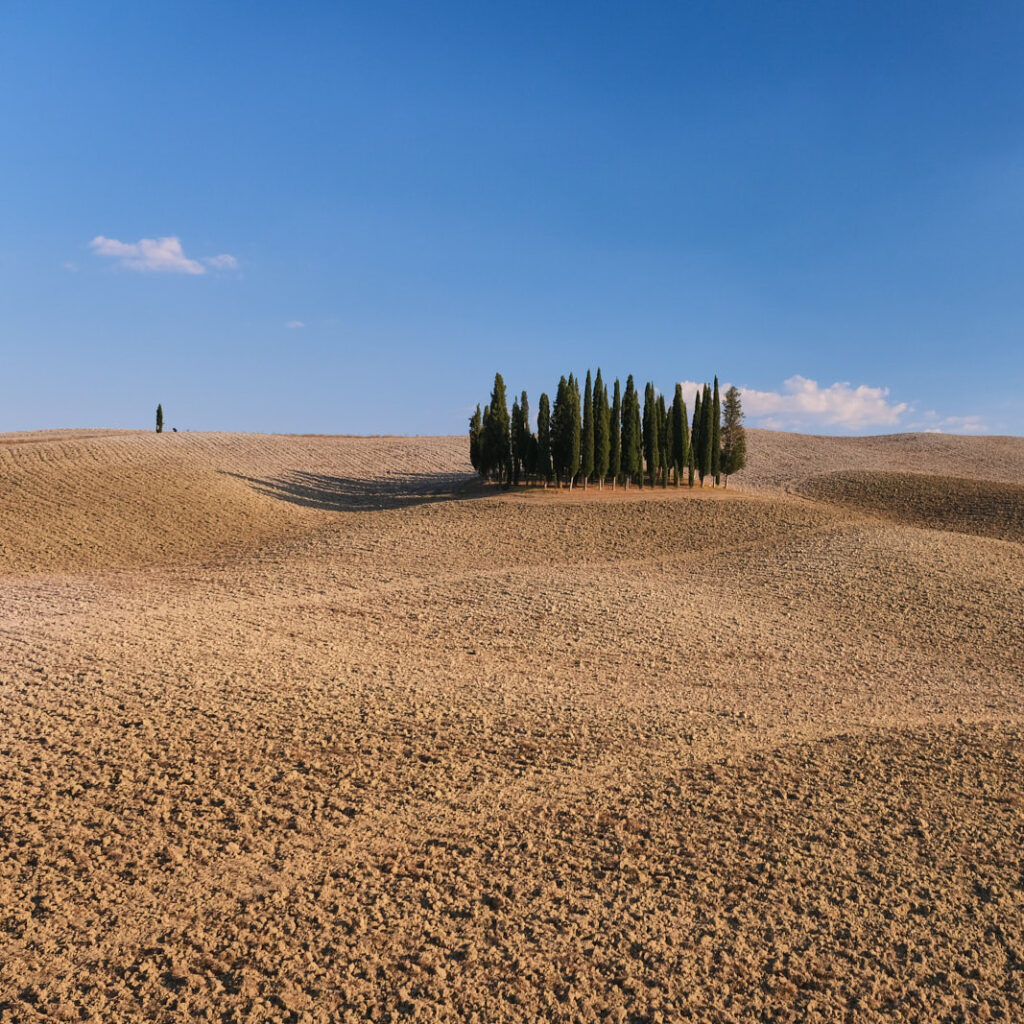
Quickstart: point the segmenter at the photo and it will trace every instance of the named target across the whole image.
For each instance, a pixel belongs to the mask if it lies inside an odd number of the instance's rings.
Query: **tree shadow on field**
[[[487,493],[474,474],[407,473],[392,479],[373,480],[335,476],[294,470],[280,477],[262,479],[224,471],[225,475],[249,484],[258,493],[305,507],[328,511],[360,511],[402,508],[422,504],[471,499]]]

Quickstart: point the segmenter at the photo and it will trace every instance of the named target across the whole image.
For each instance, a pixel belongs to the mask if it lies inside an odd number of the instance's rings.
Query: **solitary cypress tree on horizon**
[[[593,391],[594,421],[594,471],[599,487],[603,489],[604,480],[608,473],[610,454],[610,414],[607,390],[603,383],[600,367],[595,376]]]
[[[583,397],[581,456],[580,475],[586,490],[589,479],[594,474],[595,456],[595,432],[593,390],[591,375],[588,368],[585,383]]]
[[[621,470],[621,406],[620,383],[616,378],[613,388],[613,398],[610,416],[609,437],[609,472],[615,489]]]
[[[539,400],[537,424],[537,446],[536,473],[544,482],[545,488],[550,481],[552,476],[552,463],[550,442],[551,430],[550,399],[546,393],[542,393]]]
[[[155,432],[159,433],[163,432],[163,416],[162,405],[158,403],[156,411],[156,428]]]
[[[712,442],[710,471],[716,486],[720,483],[721,465],[721,404],[717,374],[714,378],[712,423]]]

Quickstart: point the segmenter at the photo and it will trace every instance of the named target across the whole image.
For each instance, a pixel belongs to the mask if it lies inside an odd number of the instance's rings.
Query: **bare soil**
[[[326,438],[106,432],[0,435],[0,1021],[519,1021],[1024,1021],[1024,557],[1020,521],[1024,441],[1010,438],[810,438],[751,432],[751,469],[721,488],[496,492],[473,481],[463,438]]]

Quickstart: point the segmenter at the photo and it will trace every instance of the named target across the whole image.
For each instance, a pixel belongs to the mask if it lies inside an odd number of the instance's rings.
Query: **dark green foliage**
[[[556,475],[571,488],[580,466],[581,433],[580,395],[578,385],[571,373],[568,379],[561,377],[552,416],[552,453]]]
[[[582,434],[580,475],[586,488],[588,481],[594,472],[595,458],[595,433],[593,389],[590,371],[588,369],[583,394]]]
[[[613,398],[610,416],[609,439],[609,472],[612,478],[614,486],[620,475],[621,469],[621,410],[622,406],[620,392],[620,383],[616,378],[613,388]]]
[[[639,395],[634,387],[631,414],[633,434],[636,440],[635,460],[631,468],[631,473],[642,488],[643,484],[643,441],[641,415]]]
[[[472,466],[479,472],[481,467],[482,415],[480,405],[478,404],[473,415],[470,417],[469,424],[470,456]]]
[[[675,390],[670,416],[672,424],[672,460],[676,468],[677,478],[679,471],[688,463],[689,439],[686,404],[683,398],[681,384],[677,384]]]
[[[739,390],[733,385],[725,394],[724,417],[722,432],[721,471],[726,477],[726,487],[729,475],[739,471],[746,465],[746,446],[745,429],[742,424],[743,416]]]
[[[631,478],[635,477],[639,471],[641,456],[642,432],[639,428],[639,405],[632,374],[627,381],[622,403],[621,448],[621,472],[625,479],[627,488]]]
[[[510,421],[507,403],[505,383],[500,373],[496,373],[491,399],[483,424],[483,472],[494,477],[499,482],[509,483],[511,478],[511,454]]]
[[[697,465],[702,487],[706,476],[710,473],[711,465],[712,447],[714,434],[712,417],[713,409],[711,390],[709,386],[705,383],[701,399],[701,413],[700,446],[698,450]]]
[[[156,410],[156,433],[160,433],[163,432],[163,416],[162,405],[158,403]]]
[[[608,474],[610,457],[610,414],[607,390],[603,383],[601,371],[599,368],[594,381],[593,394],[594,416],[594,472],[599,485],[603,488],[603,483]]]
[[[671,462],[671,448],[670,423],[663,395],[659,394],[657,401],[657,413],[659,437],[659,462],[661,473],[661,482],[663,487],[667,486],[669,469]]]
[[[535,471],[538,477],[546,483],[550,482],[553,474],[550,442],[551,430],[550,399],[546,393],[542,393],[539,400],[537,425],[536,466]]]
[[[521,393],[519,403],[520,415],[518,432],[514,433],[513,444],[524,474],[532,476],[535,472],[535,440],[530,430],[529,423],[529,405],[526,390]]]
[[[653,383],[648,383],[645,388],[645,400],[643,416],[643,427],[644,455],[651,486],[655,485],[660,470],[661,456],[661,445],[659,433],[659,416]]]
[[[720,483],[721,465],[721,404],[717,374],[714,378],[712,423],[712,438],[710,472],[716,485]]]
[[[554,478],[571,488],[577,480],[603,482],[610,473],[614,482],[669,486],[670,480],[679,487],[684,471],[691,488],[698,476],[702,487],[709,474],[716,483],[745,466],[746,450],[739,390],[730,387],[723,408],[717,376],[713,387],[706,383],[696,393],[692,420],[689,424],[681,385],[677,384],[670,406],[650,381],[645,388],[643,407],[631,374],[622,392],[616,379],[611,406],[600,368],[592,380],[588,370],[584,387],[572,373],[560,379],[553,408],[547,395],[541,394],[536,436],[530,430],[528,397],[525,391],[512,404],[511,418],[507,410],[505,386],[501,374],[496,374],[490,403],[481,410],[478,405],[469,422],[471,462],[478,472],[508,486],[534,476],[546,482]]]
[[[700,441],[701,419],[701,393],[699,389],[695,395],[691,434],[690,441],[693,452],[693,459],[695,468],[699,461],[699,454],[701,446]]]
[[[511,441],[512,481],[517,486],[520,481],[521,470],[520,445],[520,436],[522,429],[522,419],[520,406],[518,400],[513,400],[510,425]]]

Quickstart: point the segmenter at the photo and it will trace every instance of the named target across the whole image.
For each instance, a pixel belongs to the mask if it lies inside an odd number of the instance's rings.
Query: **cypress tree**
[[[621,471],[628,489],[630,478],[635,471],[635,465],[638,460],[641,439],[636,429],[633,405],[637,402],[633,378],[630,374],[627,379],[624,396],[622,401],[621,442]]]
[[[746,464],[746,446],[745,429],[742,424],[743,416],[739,391],[734,385],[725,392],[724,421],[722,431],[721,471],[726,475],[725,486],[730,475],[742,469]]]
[[[688,487],[693,488],[695,480],[695,462],[694,447],[692,442],[688,450],[687,462],[688,478]]]
[[[651,487],[655,485],[657,475],[659,471],[661,450],[659,434],[659,419],[653,384],[649,382],[645,389],[645,401],[643,419],[644,454]]]
[[[721,465],[721,407],[718,378],[716,374],[714,381],[712,423],[712,443],[710,471],[716,486],[720,483]]]
[[[663,395],[658,395],[657,411],[660,449],[659,454],[659,460],[662,476],[662,486],[666,487],[668,483],[668,478],[671,456],[671,427]]]
[[[526,391],[522,390],[519,403],[520,409],[519,432],[514,442],[524,475],[529,476],[533,475],[535,471],[534,446],[534,439],[529,427],[529,405]]]
[[[689,443],[687,424],[687,412],[682,393],[682,385],[677,383],[673,400],[671,412],[672,428],[672,460],[676,468],[677,478],[679,473],[687,463]]]
[[[539,400],[537,424],[536,453],[536,461],[535,472],[544,482],[545,488],[550,481],[552,474],[552,463],[550,442],[551,436],[551,425],[550,402],[547,393],[542,393]]]
[[[480,448],[481,444],[482,422],[482,417],[480,405],[478,404],[473,415],[470,417],[469,424],[470,458],[473,468],[479,472],[481,468],[481,455]]]
[[[609,471],[615,488],[621,469],[621,407],[620,382],[616,378],[613,388],[613,398],[610,416],[609,433]]]
[[[699,453],[701,448],[700,441],[701,417],[701,393],[699,388],[695,395],[693,416],[690,441],[693,452],[693,460],[695,468],[699,460]]]
[[[512,481],[517,487],[520,481],[521,463],[520,455],[521,447],[521,409],[517,398],[513,402],[510,422],[512,473]]]
[[[568,459],[567,472],[570,491],[581,468],[582,430],[581,417],[581,398],[578,380],[570,373],[569,382],[568,433],[567,451]]]
[[[158,403],[156,410],[156,425],[155,432],[159,433],[163,432],[163,416],[162,405]]]
[[[641,488],[643,487],[643,438],[639,395],[634,387],[632,402],[631,416],[633,423],[633,434],[636,440],[633,465],[631,467],[631,472]]]
[[[593,390],[591,375],[588,368],[583,394],[582,443],[580,473],[585,490],[590,477],[594,474],[595,458],[595,432]]]
[[[552,462],[556,485],[561,486],[564,474],[565,457],[566,409],[568,385],[564,374],[559,380],[551,416],[551,443],[550,443]]]
[[[701,418],[700,447],[698,451],[698,469],[702,488],[706,476],[710,474],[712,446],[714,434],[712,418],[713,408],[711,391],[709,385],[705,384],[702,395],[701,406]]]
[[[496,373],[487,420],[484,426],[489,462],[489,469],[500,483],[509,484],[511,476],[511,459],[510,422],[506,396],[505,384],[501,374]]]
[[[607,390],[603,383],[601,371],[599,367],[594,382],[593,396],[594,412],[594,470],[599,487],[603,489],[603,483],[608,473],[610,454],[610,414]]]

